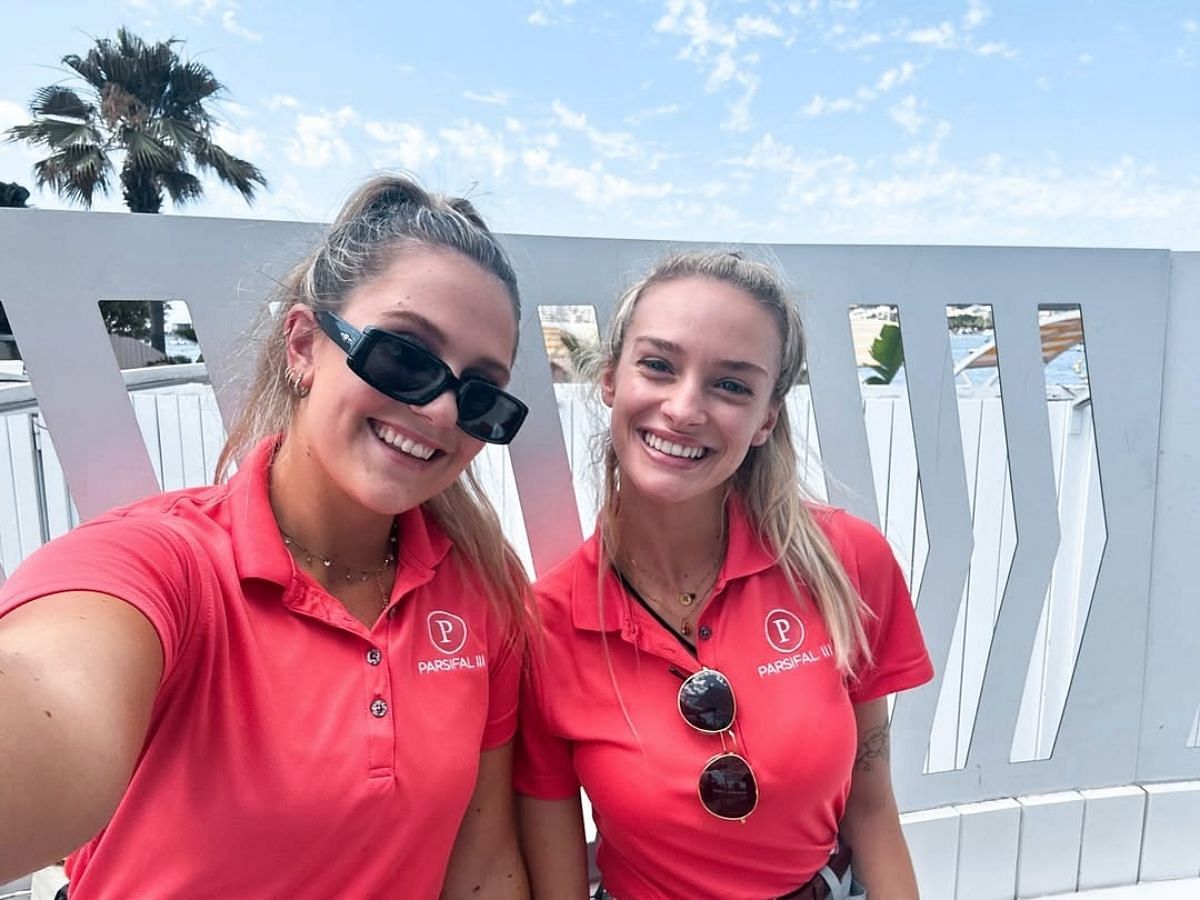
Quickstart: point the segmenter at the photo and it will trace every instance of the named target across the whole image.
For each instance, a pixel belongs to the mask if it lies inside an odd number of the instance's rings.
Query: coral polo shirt
[[[811,598],[796,601],[770,551],[759,543],[738,504],[730,504],[727,555],[709,603],[695,622],[696,656],[623,590],[614,572],[606,572],[602,604],[597,601],[599,540],[594,535],[576,554],[534,585],[545,626],[544,645],[523,692],[516,776],[517,791],[546,800],[573,797],[582,785],[592,803],[599,836],[598,864],[609,892],[624,900],[673,900],[680,897],[760,900],[793,891],[824,865],[834,845],[850,785],[858,738],[853,705],[921,684],[933,676],[906,584],[885,539],[873,527],[839,510],[813,509],[855,585],[876,616],[866,625],[875,663],[850,685],[835,668],[829,636]],[[698,776],[708,760],[722,749],[721,737],[692,730],[678,714],[677,695],[683,677],[704,666],[726,674],[735,693],[737,748],[754,770],[759,790],[759,806],[744,822],[720,820],[704,810],[698,797]]]
[[[520,658],[505,639],[487,599],[459,566],[447,536],[418,508],[399,516],[399,564],[387,612],[369,629],[292,563],[268,504],[267,474],[273,443],[258,446],[227,485],[157,495],[92,520],[40,549],[0,589],[0,614],[47,593],[85,589],[118,596],[147,616],[161,640],[165,664],[145,743],[125,795],[107,827],[68,859],[71,898],[326,897],[437,898],[451,849],[475,784],[481,751],[509,742],[515,730]]]

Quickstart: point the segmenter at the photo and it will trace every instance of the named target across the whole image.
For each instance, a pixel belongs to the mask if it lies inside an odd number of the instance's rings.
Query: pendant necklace
[[[691,607],[699,600],[704,599],[715,585],[717,575],[725,555],[723,551],[717,555],[714,563],[705,573],[697,584],[695,590],[689,591],[679,589],[676,593],[676,600],[680,607],[688,611],[681,618],[679,629],[679,633],[685,636],[690,636],[692,632],[691,618],[692,612]],[[633,557],[629,557],[629,562],[644,578],[649,574]],[[661,609],[663,604],[653,595],[648,595]]]
[[[304,564],[312,568],[317,561],[326,569],[338,568],[344,570],[346,583],[351,583],[357,580],[363,583],[374,580],[380,592],[382,608],[386,609],[390,596],[390,591],[385,581],[384,577],[397,558],[398,524],[394,519],[389,535],[387,553],[381,565],[373,570],[354,568],[347,566],[332,556],[328,556],[312,551],[293,536],[280,528],[280,533],[288,550],[297,557],[303,557]]]

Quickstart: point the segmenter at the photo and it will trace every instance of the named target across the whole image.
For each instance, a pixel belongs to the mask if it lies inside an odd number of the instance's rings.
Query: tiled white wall
[[[1084,807],[1083,796],[1073,791],[1020,798],[1021,811],[1017,883],[1017,894],[1021,899],[1074,890],[1077,886]]]
[[[929,900],[1020,900],[1157,880],[1193,878],[1200,874],[1200,780],[1066,792],[907,812],[901,818],[923,897]]]

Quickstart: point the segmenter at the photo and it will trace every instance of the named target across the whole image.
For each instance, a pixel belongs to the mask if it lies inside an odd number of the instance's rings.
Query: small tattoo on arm
[[[889,728],[886,724],[867,731],[860,741],[854,767],[856,771],[870,772],[877,763],[887,764],[889,759]]]

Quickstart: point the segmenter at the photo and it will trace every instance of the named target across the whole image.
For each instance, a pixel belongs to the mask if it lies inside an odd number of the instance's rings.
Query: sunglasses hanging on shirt
[[[707,761],[700,775],[698,789],[701,803],[710,814],[724,820],[743,821],[755,810],[758,802],[758,791],[755,777],[746,759],[738,753],[725,748],[725,735],[736,741],[732,728],[736,713],[736,703],[731,684],[723,674],[715,670],[705,668],[687,677],[678,691],[678,708],[681,716],[689,726],[701,732],[721,736],[723,751]]]
[[[327,310],[316,310],[316,318],[323,332],[346,353],[348,366],[371,387],[398,401],[417,406],[426,405],[446,391],[453,391],[457,402],[457,426],[472,437],[488,443],[507,444],[516,436],[528,412],[524,403],[489,381],[475,377],[458,378],[442,359],[409,338],[371,325],[361,331]]]

